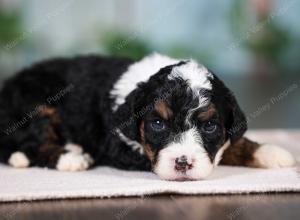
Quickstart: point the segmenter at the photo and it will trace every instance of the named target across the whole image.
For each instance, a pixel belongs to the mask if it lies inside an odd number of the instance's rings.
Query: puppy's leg
[[[224,153],[220,164],[228,165],[241,166],[245,166],[263,168],[272,168],[289,167],[295,165],[295,160],[291,153],[284,149],[275,145],[265,144],[259,144],[251,141],[246,138],[242,138],[235,143],[227,148]]]
[[[94,162],[93,158],[87,153],[84,153],[82,147],[78,145],[70,143],[63,146],[66,151],[66,152],[60,155],[57,161],[56,168],[57,169],[61,171],[82,171],[88,169]]]
[[[61,122],[58,114],[55,108],[51,107],[45,107],[39,111],[39,115],[32,119],[28,127],[19,131],[14,135],[17,140],[18,146],[14,152],[12,152],[7,162],[14,167],[18,168],[22,168],[30,166],[36,166],[54,168],[64,171],[80,171],[88,169],[93,164],[93,160],[90,155],[84,152],[82,147],[78,145],[67,143],[61,132]]]

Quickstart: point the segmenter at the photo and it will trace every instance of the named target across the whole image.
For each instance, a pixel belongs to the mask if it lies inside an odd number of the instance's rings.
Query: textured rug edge
[[[54,192],[50,195],[46,193],[42,193],[34,195],[20,195],[16,198],[15,196],[0,196],[0,203],[7,202],[30,202],[48,200],[53,200],[76,199],[106,199],[111,198],[134,197],[145,197],[157,195],[171,194],[178,195],[200,195],[198,196],[205,195],[244,195],[255,194],[278,193],[300,193],[300,184],[295,185],[287,186],[281,186],[268,187],[257,189],[246,188],[242,189],[234,189],[228,190],[228,189],[212,191],[190,190],[181,191],[177,189],[171,189],[168,187],[161,187],[160,189],[138,190],[134,192],[118,192],[112,193],[108,191],[98,191],[68,192],[64,192],[63,196]]]

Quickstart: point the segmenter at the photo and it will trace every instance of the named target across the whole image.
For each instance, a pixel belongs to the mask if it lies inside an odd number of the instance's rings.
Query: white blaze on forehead
[[[194,97],[198,99],[198,106],[188,111],[186,119],[186,124],[190,126],[192,126],[190,119],[192,115],[196,110],[209,104],[209,99],[202,94],[199,93],[200,89],[212,90],[212,85],[209,79],[213,79],[213,75],[209,72],[207,68],[202,65],[199,64],[193,60],[189,60],[186,64],[178,66],[173,69],[171,73],[168,77],[170,79],[181,78],[184,80],[186,80],[190,88],[192,89]]]
[[[113,107],[113,111],[116,111],[120,105],[124,103],[126,98],[133,90],[137,88],[137,84],[141,82],[146,82],[150,77],[158,72],[162,68],[180,62],[180,61],[169,57],[154,53],[131,65],[125,73],[121,77],[116,83],[110,93],[110,97],[115,98],[115,104]]]
[[[190,60],[185,64],[178,66],[174,68],[173,69],[171,73],[168,77],[169,79],[173,79],[177,77],[179,77],[187,81],[189,85],[193,91],[197,91],[200,89],[204,89],[211,90],[212,88],[211,81],[210,83],[209,78],[213,78],[213,76],[204,66],[199,64],[193,60]]]
[[[155,173],[161,177],[159,178],[171,180],[186,178],[193,179],[201,179],[207,177],[211,173],[213,169],[213,165],[208,156],[208,154],[204,148],[202,143],[202,139],[196,129],[197,128],[192,128],[187,131],[182,133],[181,136],[180,141],[171,143],[165,148],[160,151],[158,157],[158,161],[154,169]],[[174,168],[175,164],[175,159],[184,155],[187,157],[188,163],[192,163],[192,169],[188,170],[184,173],[177,172]]]

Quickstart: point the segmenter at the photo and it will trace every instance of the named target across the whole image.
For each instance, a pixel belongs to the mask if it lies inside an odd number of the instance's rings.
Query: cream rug
[[[159,179],[156,175],[146,172],[132,172],[122,171],[106,167],[101,167],[91,170],[82,172],[72,173],[37,168],[23,169],[15,169],[4,165],[0,165],[0,201],[23,201],[53,199],[76,198],[103,198],[121,196],[144,196],[163,193],[194,194],[232,194],[251,193],[274,192],[300,192],[300,175],[296,168],[272,169],[256,169],[237,167],[229,167],[221,166],[215,169],[214,173],[207,180],[184,182],[164,181]],[[268,131],[249,131],[247,136],[259,141],[274,143],[281,145],[289,149],[299,160],[300,154],[300,131],[282,131],[278,130]]]

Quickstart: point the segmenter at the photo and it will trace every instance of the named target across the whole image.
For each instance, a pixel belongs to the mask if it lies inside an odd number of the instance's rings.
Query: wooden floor
[[[192,196],[168,195],[139,198],[93,199],[71,200],[66,200],[18,203],[10,203],[0,204],[0,219],[13,220],[42,220],[79,219],[90,220],[94,219],[135,220],[148,220],[171,219],[169,220],[203,219],[207,220],[211,219],[216,220],[225,219],[229,220],[236,219],[274,220],[281,219],[287,220],[291,219],[300,220],[300,193],[294,193],[284,194],[279,194],[230,195],[218,196]]]

